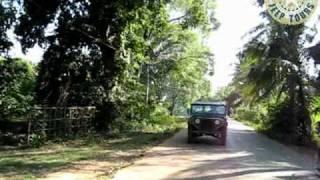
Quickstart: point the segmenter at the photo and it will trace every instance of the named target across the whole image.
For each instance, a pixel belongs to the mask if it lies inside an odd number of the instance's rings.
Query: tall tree
[[[141,109],[146,108],[145,111],[149,111],[155,106],[161,104],[172,110],[178,100],[184,103],[191,101],[205,93],[206,88],[200,86],[201,83],[205,84],[204,80],[204,76],[208,71],[212,70],[213,60],[212,56],[198,38],[196,33],[190,31],[183,19],[185,15],[178,18],[170,17],[167,7],[163,6],[159,11],[150,10],[143,8],[136,11],[137,15],[122,34],[123,39],[122,48],[122,57],[126,63],[126,68],[120,82],[116,87],[115,99],[122,102],[123,108],[130,112],[135,110],[135,113],[130,113],[138,117],[130,119],[141,119],[141,115],[134,109],[140,109],[140,112],[145,112]],[[216,27],[215,21],[211,22],[207,20],[198,25],[201,31],[208,31],[204,27],[211,23],[211,27]],[[194,28],[191,23],[188,27]],[[148,14],[144,16],[138,16],[141,14]]]
[[[139,0],[135,1],[119,0],[115,1],[95,0],[54,0],[47,2],[40,0],[21,0],[22,8],[18,24],[14,31],[18,35],[24,51],[37,44],[46,49],[43,60],[40,64],[40,70],[37,82],[36,100],[40,103],[44,103],[53,106],[88,105],[96,105],[100,111],[103,119],[112,119],[112,113],[115,109],[114,91],[122,83],[127,82],[129,74],[136,71],[146,63],[150,52],[146,51],[152,46],[151,39],[162,31],[170,23],[168,4],[176,2],[172,0]],[[179,6],[179,2],[174,6],[187,13],[179,21],[171,22],[179,24],[184,29],[208,26],[210,21],[206,8],[207,0],[190,0],[183,6]],[[128,57],[129,53],[133,58]]]
[[[309,57],[305,52],[304,45],[308,41],[308,36],[305,32],[306,27],[304,25],[294,26],[290,26],[282,25],[274,21],[267,14],[263,13],[266,18],[267,22],[259,26],[251,32],[252,40],[245,46],[244,50],[240,56],[240,62],[237,80],[241,87],[245,97],[255,101],[263,99],[272,96],[277,96],[279,100],[284,99],[286,106],[280,107],[284,111],[289,111],[290,118],[284,117],[277,117],[279,122],[280,129],[286,129],[286,132],[298,135],[300,140],[310,137],[311,125],[310,115],[308,109],[308,91],[306,91],[308,76],[305,65]]]

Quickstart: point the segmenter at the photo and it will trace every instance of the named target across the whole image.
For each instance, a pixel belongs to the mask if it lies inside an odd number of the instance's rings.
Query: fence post
[[[30,145],[31,128],[32,122],[32,121],[30,117],[29,118],[28,122],[28,126],[27,139],[27,145]]]

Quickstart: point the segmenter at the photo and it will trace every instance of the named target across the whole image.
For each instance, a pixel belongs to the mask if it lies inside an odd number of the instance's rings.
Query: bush
[[[312,130],[312,138],[317,144],[319,148],[320,146],[320,135],[317,128],[318,124],[319,122],[320,124],[320,96],[316,97],[315,96],[311,104],[311,108]]]
[[[46,140],[45,136],[38,134],[33,134],[28,138],[30,138],[29,141],[29,145],[34,148],[38,148],[46,142]]]
[[[35,79],[36,75],[34,66],[28,62],[20,59],[0,59],[0,121],[24,120],[26,120],[22,118],[26,117],[26,113],[30,110],[33,98],[35,83]]]
[[[175,118],[172,116],[170,114],[167,108],[161,107],[163,106],[157,106],[151,114],[150,119],[151,120],[147,120],[150,124],[159,125],[167,126],[175,123]]]
[[[259,129],[264,127],[261,125],[265,124],[266,111],[264,106],[259,105],[255,105],[255,107],[254,107],[247,105],[242,105],[236,109],[234,116],[234,118],[240,121],[245,122]]]
[[[296,108],[295,110],[285,98],[281,101],[269,100],[269,101],[257,103],[253,106],[255,107],[242,105],[236,110],[235,117],[238,120],[244,122],[253,127],[257,130],[271,137],[287,143],[302,144],[309,143],[308,136],[305,136],[301,130],[301,128],[298,124],[299,119],[306,118],[302,108]],[[294,110],[296,111],[296,117],[294,117]]]
[[[170,130],[181,127],[181,123],[179,123],[176,117],[170,115],[168,109],[161,106],[156,106],[150,113],[150,115],[147,115],[141,119],[133,119],[129,120],[129,119],[125,120],[119,118],[112,122],[110,129],[112,130],[112,133],[126,132],[133,131],[137,131],[158,132],[163,132],[169,130]]]
[[[266,132],[270,131],[277,132],[282,132],[287,133],[291,132],[291,128],[288,128],[290,122],[287,121],[289,121],[291,117],[290,112],[288,109],[288,103],[284,102],[268,101],[269,102],[265,102],[255,103],[256,104],[250,106],[248,105],[242,105],[236,109],[235,118],[238,120],[249,123],[249,124],[254,126],[257,130]]]
[[[294,121],[293,123],[293,114],[288,102],[286,101],[284,101],[280,103],[269,104],[268,109],[268,115],[266,121],[269,127],[267,128],[278,133],[289,134],[295,134],[295,128],[296,126]]]

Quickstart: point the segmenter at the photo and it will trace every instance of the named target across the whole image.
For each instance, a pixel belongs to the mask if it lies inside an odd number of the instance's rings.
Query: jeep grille
[[[212,119],[202,119],[200,125],[200,129],[204,131],[210,131],[214,130],[214,123]]]

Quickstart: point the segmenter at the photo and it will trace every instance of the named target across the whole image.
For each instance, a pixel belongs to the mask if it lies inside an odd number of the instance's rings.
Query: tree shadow
[[[0,173],[3,177],[10,178],[17,176],[23,176],[31,174],[33,174],[37,177],[43,177],[49,172],[55,172],[68,167],[72,164],[71,163],[61,162],[62,161],[50,162],[38,162],[40,163],[32,162],[15,161],[9,160],[11,161],[1,161],[1,164]]]
[[[34,149],[14,150],[10,149],[6,150],[4,149],[0,151],[0,176],[3,177],[8,178],[16,176],[22,176],[31,175],[37,178],[45,177],[46,175],[68,169],[76,170],[79,163],[85,165],[87,160],[98,162],[111,162],[109,167],[105,167],[105,170],[101,169],[97,171],[105,171],[107,175],[108,169],[113,168],[112,163],[121,162],[130,162],[143,156],[144,148],[161,143],[164,138],[170,137],[173,133],[164,133],[134,132],[129,132],[127,133],[112,137],[103,135],[98,135],[94,137],[79,139],[75,141],[71,140],[66,141],[61,144],[57,144],[58,146],[53,145],[52,148],[50,145],[42,147],[39,149]]]
[[[308,179],[316,179],[312,172],[315,165],[314,154],[305,153],[279,143],[270,139],[263,135],[250,130],[233,128],[232,127],[228,129],[228,138],[226,146],[215,146],[215,140],[207,137],[199,138],[195,144],[187,144],[186,141],[186,135],[177,137],[178,140],[165,143],[163,146],[171,150],[164,154],[168,156],[176,154],[175,147],[177,151],[184,149],[189,149],[191,155],[204,156],[208,155],[209,159],[199,158],[202,160],[193,160],[193,166],[189,168],[170,175],[170,179],[176,179],[174,177],[185,177],[179,179],[219,179],[228,178],[232,179],[242,176],[258,175],[267,174],[268,177],[287,179],[299,179],[303,178]],[[219,154],[228,154],[228,156],[221,159],[210,159],[210,154],[214,154],[220,156]],[[177,145],[177,141],[185,142]],[[185,134],[187,132],[181,132]]]

